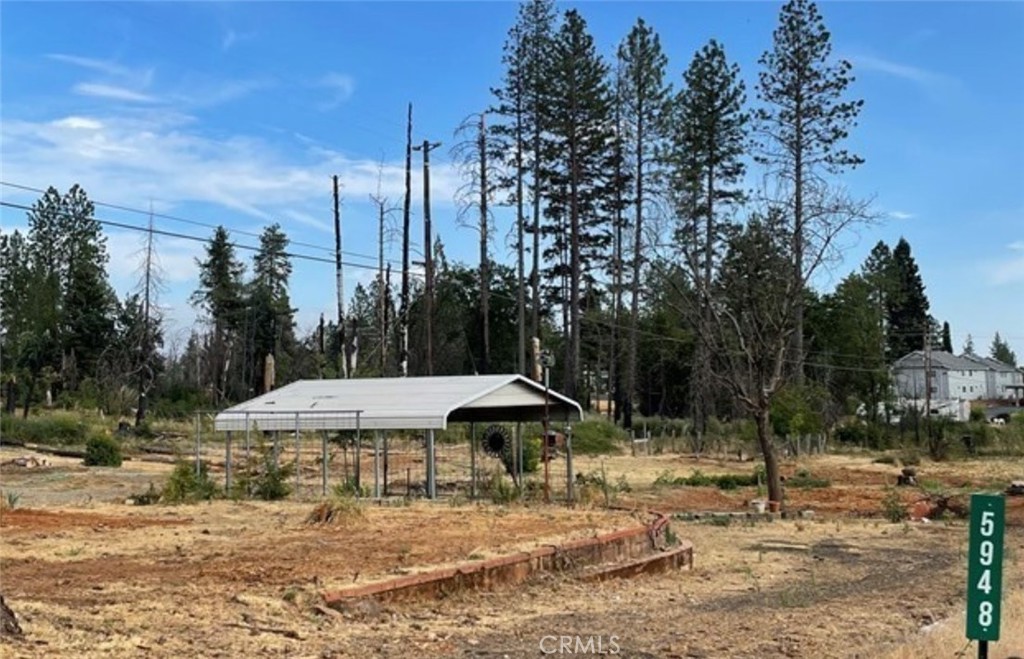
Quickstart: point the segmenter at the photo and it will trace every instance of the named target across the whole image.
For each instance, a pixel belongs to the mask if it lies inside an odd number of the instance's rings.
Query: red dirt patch
[[[86,527],[113,529],[133,529],[151,526],[169,526],[187,524],[192,521],[188,519],[158,519],[140,516],[123,517],[80,512],[58,511],[48,511],[23,508],[4,511],[0,514],[0,527],[28,531],[44,531]]]

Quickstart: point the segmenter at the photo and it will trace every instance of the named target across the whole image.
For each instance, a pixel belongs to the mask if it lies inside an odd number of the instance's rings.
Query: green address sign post
[[[979,641],[978,652],[979,659],[988,659],[988,642],[999,640],[1000,627],[1003,543],[1005,519],[1005,499],[999,495],[973,494],[971,498],[970,532],[969,536],[966,635],[968,639]]]

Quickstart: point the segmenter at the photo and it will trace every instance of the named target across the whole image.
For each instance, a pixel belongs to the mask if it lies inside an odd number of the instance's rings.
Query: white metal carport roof
[[[542,421],[544,417],[545,391],[543,386],[522,375],[502,375],[348,379],[344,380],[306,380],[298,381],[222,411],[214,418],[217,431],[270,430],[338,430],[355,429],[358,410],[358,428],[369,430],[411,430],[446,429],[448,422]],[[578,403],[552,390],[549,394],[550,418],[555,421],[581,419],[582,411]]]

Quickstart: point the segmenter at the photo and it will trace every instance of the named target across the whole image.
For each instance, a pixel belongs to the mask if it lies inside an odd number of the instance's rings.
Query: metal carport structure
[[[427,496],[436,497],[434,431],[446,429],[451,422],[539,422],[544,420],[546,411],[550,419],[570,422],[582,419],[582,409],[577,402],[521,375],[499,375],[447,376],[329,380],[301,380],[224,410],[216,415],[214,425],[216,431],[288,431],[323,430],[426,431]],[[568,475],[571,481],[571,463]]]

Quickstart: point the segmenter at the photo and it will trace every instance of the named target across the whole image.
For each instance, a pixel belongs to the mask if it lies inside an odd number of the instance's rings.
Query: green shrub
[[[621,453],[622,449],[620,442],[624,440],[626,436],[624,431],[606,420],[586,420],[573,426],[572,433],[572,450],[575,455],[608,455]]]
[[[733,474],[707,475],[699,470],[694,470],[689,477],[675,477],[667,471],[661,473],[654,482],[654,487],[677,486],[700,487],[709,487],[714,486],[724,490],[733,490],[740,487],[757,486],[759,482],[758,477],[759,471],[755,470],[753,474]]]
[[[332,488],[332,493],[335,498],[370,497],[370,489],[369,485],[363,485],[357,488],[354,476],[350,476],[343,481],[335,484]]]
[[[90,438],[86,444],[85,456],[83,462],[87,466],[97,466],[120,467],[122,463],[121,445],[116,439],[103,435],[95,435]]]
[[[522,469],[523,473],[536,473],[539,467],[542,449],[542,439],[535,437],[524,437],[523,441],[522,458],[523,462]],[[501,455],[501,459],[507,473],[514,478],[517,476],[516,467],[519,458],[515,453],[513,446],[515,442],[506,443],[506,450],[502,451]]]
[[[909,515],[896,488],[889,487],[885,496],[882,501],[882,511],[886,519],[893,523],[898,523],[907,520]]]
[[[194,461],[179,460],[162,491],[162,499],[169,503],[178,503],[213,499],[218,493],[218,488],[209,477],[207,462],[199,461],[198,475]]]
[[[265,456],[246,467],[238,479],[238,488],[250,496],[267,501],[280,500],[289,496],[292,491],[289,481],[294,475],[294,467],[291,463],[274,465],[272,453],[268,452]]]
[[[0,430],[5,438],[25,442],[49,445],[59,445],[80,444],[85,441],[89,429],[87,424],[79,419],[76,415],[64,413],[56,413],[40,416],[30,417],[25,419],[13,416],[2,416],[2,426]]]
[[[816,478],[812,476],[810,472],[806,470],[800,470],[792,477],[787,479],[785,483],[787,487],[807,489],[816,488],[825,488],[831,486],[831,482],[827,479]]]
[[[493,503],[500,505],[508,504],[516,500],[518,496],[517,488],[511,483],[505,479],[503,474],[498,471],[494,471],[491,475],[490,479],[485,483],[483,488],[485,493],[489,494]]]

